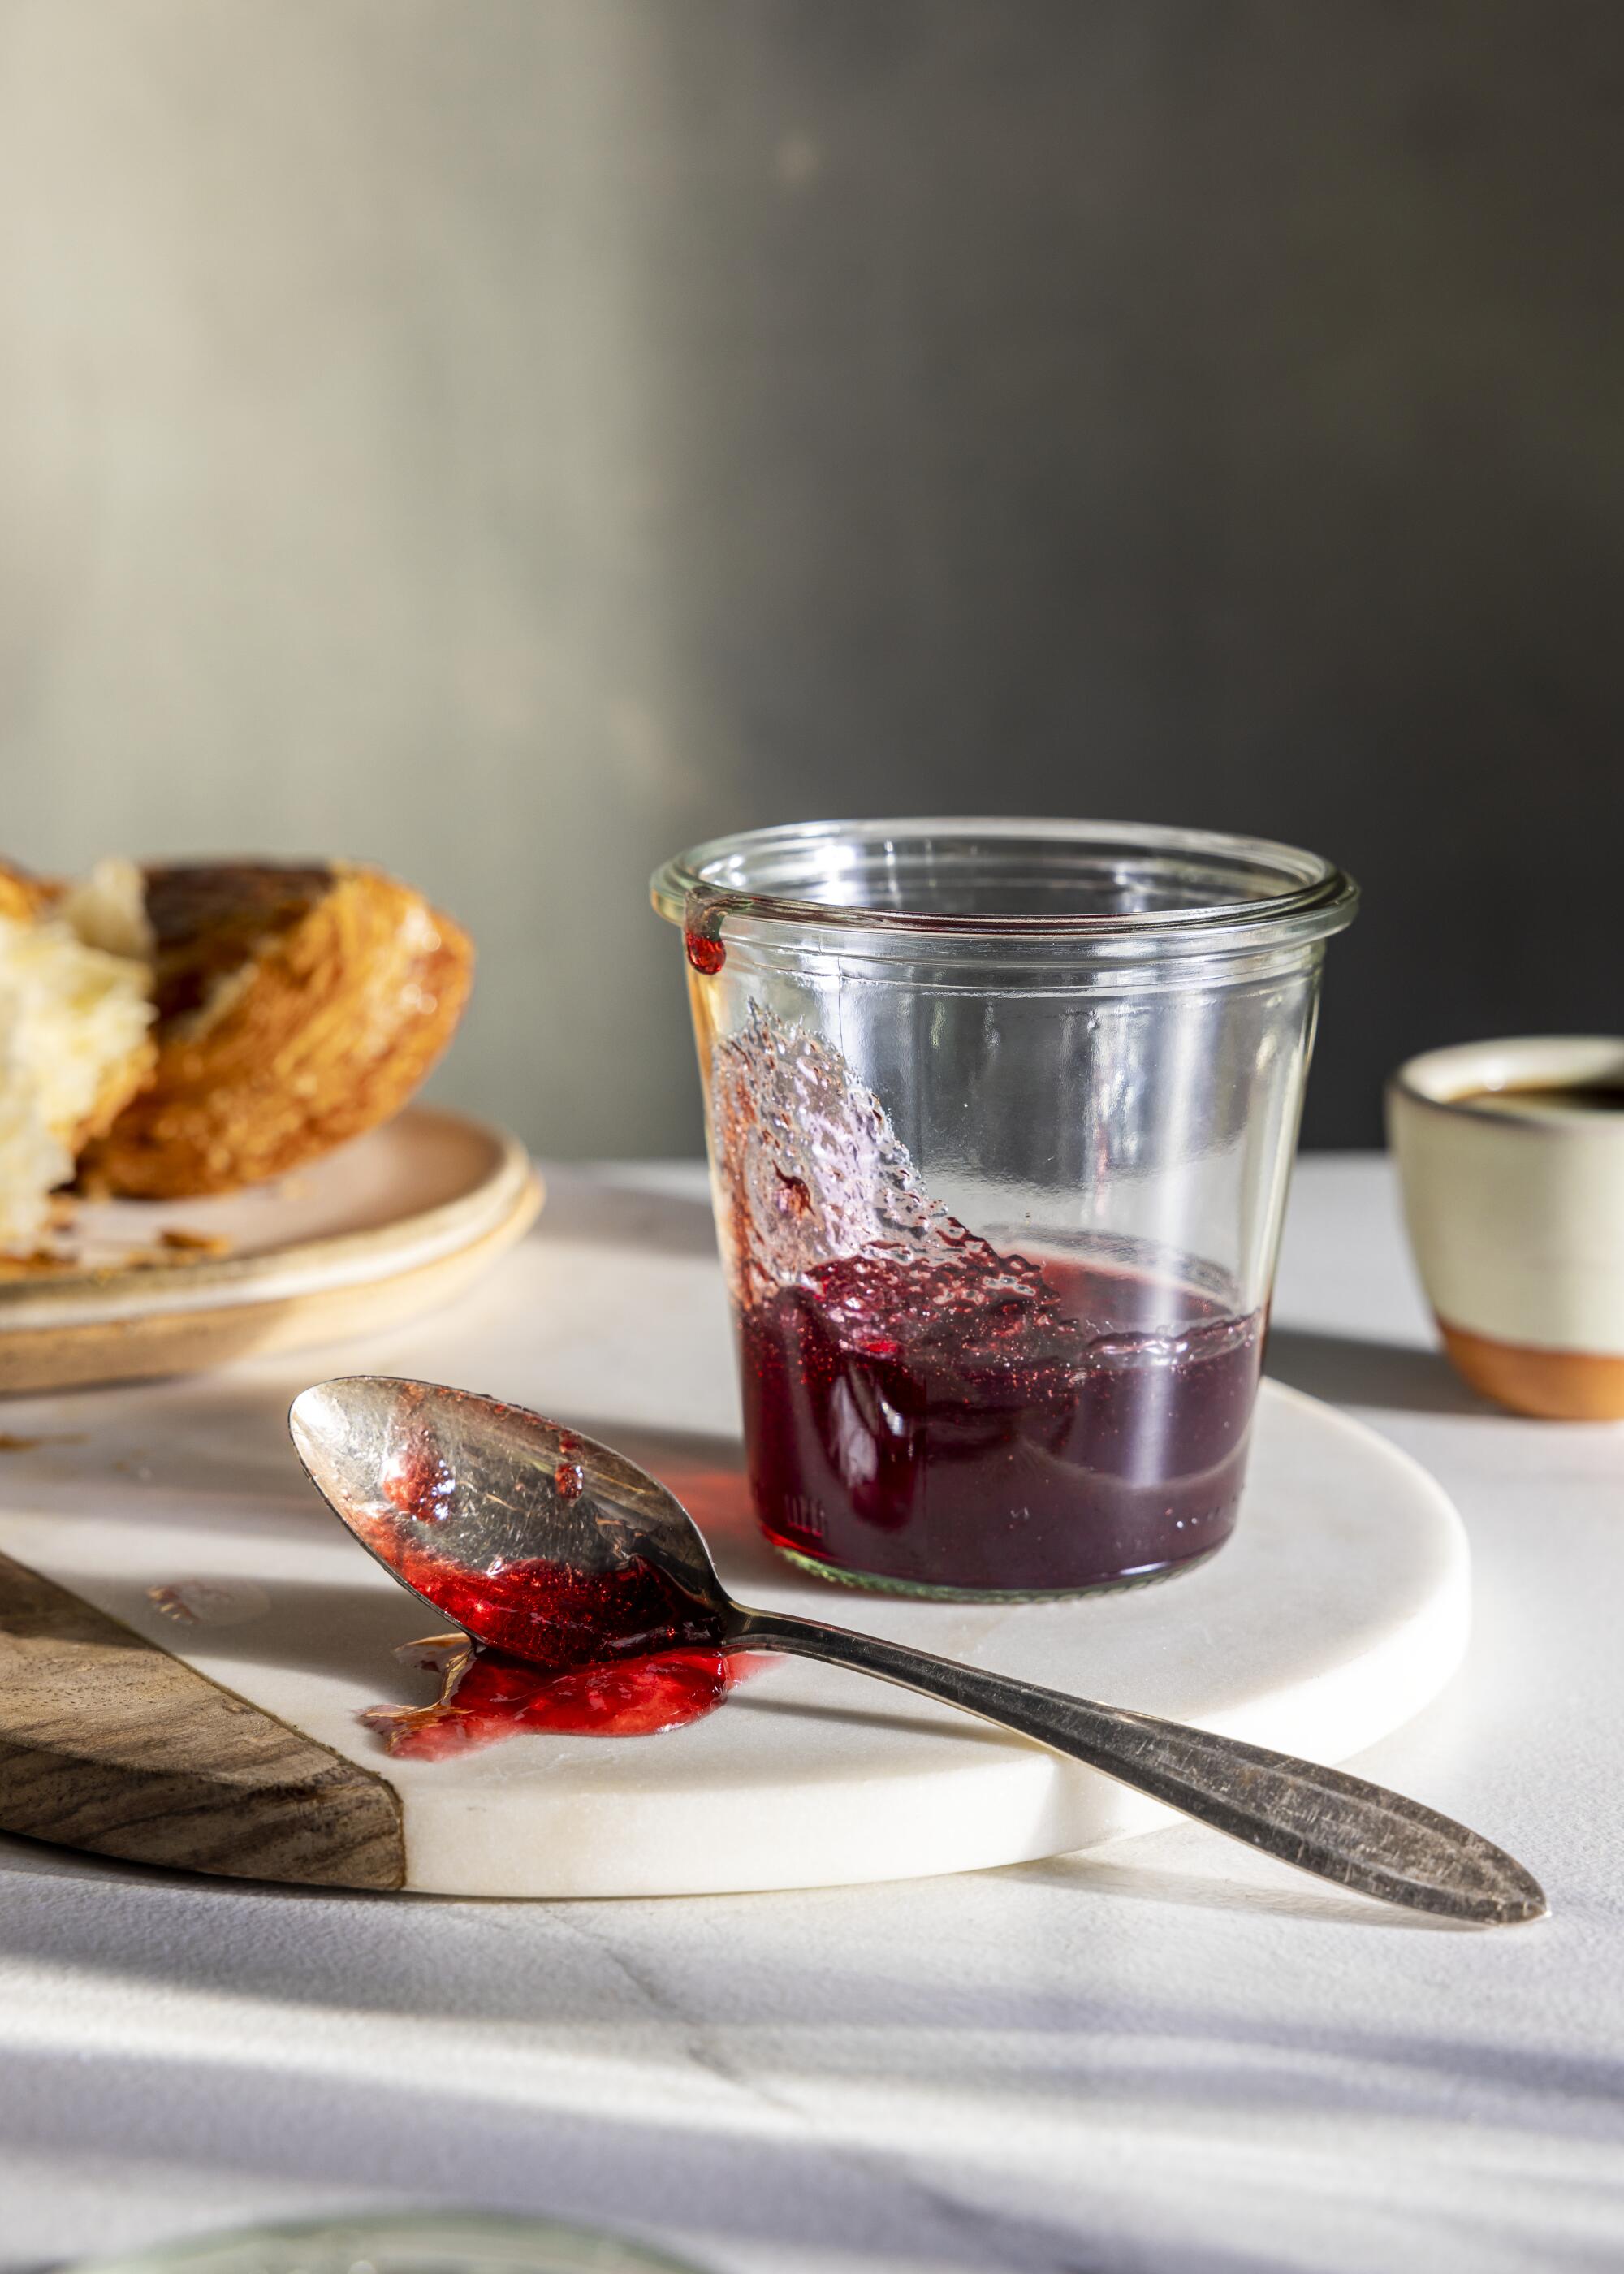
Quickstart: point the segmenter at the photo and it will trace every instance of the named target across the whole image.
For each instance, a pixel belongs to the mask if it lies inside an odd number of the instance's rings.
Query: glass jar
[[[966,819],[800,825],[711,841],[672,861],[652,880],[655,907],[683,929],[721,1248],[738,1329],[746,1448],[756,1510],[768,1540],[798,1563],[835,1579],[928,1596],[1039,1596],[1147,1581],[1194,1562],[1222,1544],[1236,1521],[1279,1233],[1314,1028],[1325,939],[1351,921],[1357,888],[1318,856],[1267,842],[1169,828],[1075,822]]]

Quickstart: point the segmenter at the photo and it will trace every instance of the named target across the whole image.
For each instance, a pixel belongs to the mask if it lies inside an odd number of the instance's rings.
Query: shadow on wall
[[[353,852],[410,876],[477,930],[482,979],[441,1092],[506,1119],[553,1156],[697,1151],[699,1119],[677,953],[643,899],[656,860],[703,834],[814,813],[1054,810],[1249,829],[1314,845],[1360,877],[1365,913],[1332,956],[1309,1141],[1372,1141],[1381,1074],[1414,1048],[1475,1033],[1615,1027],[1615,854],[1624,826],[1616,626],[1623,609],[1624,343],[1615,309],[1624,11],[1572,0],[1458,7],[1147,9],[1132,0],[786,0],[766,9],[725,0],[551,0],[545,8],[106,8],[61,0],[8,12],[0,109],[0,715],[9,852],[60,869],[106,850]]]

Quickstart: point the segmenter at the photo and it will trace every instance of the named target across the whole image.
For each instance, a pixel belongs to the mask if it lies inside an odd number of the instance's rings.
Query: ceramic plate
[[[523,1147],[504,1131],[456,1114],[417,1106],[308,1168],[269,1186],[214,1199],[167,1202],[117,1201],[83,1206],[68,1235],[75,1268],[60,1273],[0,1280],[0,1391],[18,1392],[196,1370],[252,1351],[291,1349],[388,1325],[446,1300],[524,1231],[540,1207],[543,1189]]]

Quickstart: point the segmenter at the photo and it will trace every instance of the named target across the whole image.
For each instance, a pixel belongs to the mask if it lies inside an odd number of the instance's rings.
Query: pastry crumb
[[[222,1256],[231,1253],[232,1242],[227,1236],[196,1231],[172,1226],[162,1231],[158,1235],[160,1246],[168,1250],[206,1256]]]
[[[0,1253],[0,1281],[65,1274],[79,1269],[79,1259],[75,1254],[45,1248],[38,1248],[27,1253]]]

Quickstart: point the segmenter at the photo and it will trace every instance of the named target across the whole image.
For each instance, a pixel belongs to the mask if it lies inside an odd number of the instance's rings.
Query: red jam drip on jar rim
[[[688,893],[684,910],[683,930],[684,947],[689,964],[703,976],[715,976],[725,968],[727,953],[719,934],[726,904],[726,896],[710,887],[698,886]]]
[[[720,938],[698,930],[689,930],[684,932],[684,944],[688,960],[691,966],[703,975],[714,976],[724,968],[726,960],[726,947]]]

